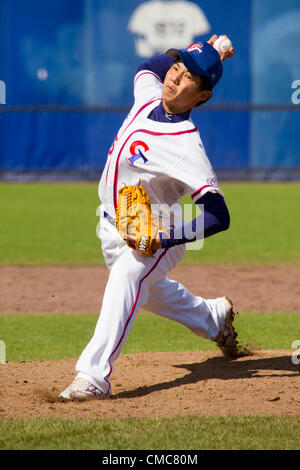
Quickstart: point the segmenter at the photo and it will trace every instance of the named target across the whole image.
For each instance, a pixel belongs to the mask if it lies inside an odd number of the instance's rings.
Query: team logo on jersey
[[[134,141],[131,145],[129,150],[130,150],[131,157],[125,157],[126,162],[131,166],[136,168],[135,164],[134,164],[137,160],[141,158],[145,164],[149,161],[145,155],[143,154],[148,151],[149,151],[149,147],[148,146],[145,142],[141,141]],[[144,153],[142,151],[143,149]]]
[[[191,44],[190,44],[187,50],[189,52],[197,51],[200,55],[202,52],[202,50],[203,44],[199,43],[199,42]]]

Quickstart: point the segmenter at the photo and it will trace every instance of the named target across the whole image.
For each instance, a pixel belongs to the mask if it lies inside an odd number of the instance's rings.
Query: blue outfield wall
[[[124,119],[124,113],[108,112],[93,113],[85,112],[61,112],[57,111],[13,112],[0,113],[0,127],[5,137],[1,144],[1,151],[0,170],[49,170],[53,169],[62,170],[99,170],[105,162],[108,150],[116,134]]]
[[[5,137],[1,144],[1,151],[0,170],[46,170],[54,168],[58,170],[99,170],[105,162],[108,151],[127,113],[115,112],[61,112],[57,111],[47,112],[13,112],[0,113],[0,127]],[[193,116],[195,124],[198,128],[210,160],[215,167],[221,169],[232,168],[232,169],[248,167],[248,144],[249,112],[232,112],[229,120],[227,111],[199,112],[195,111]],[[230,146],[222,144],[230,140]],[[240,132],[235,131],[240,127]]]
[[[224,74],[209,103],[193,111],[192,115],[216,172],[227,178],[300,178],[300,56],[298,52],[300,41],[300,0],[229,0],[225,3],[221,0],[115,0],[104,2],[100,0],[46,0],[42,3],[38,0],[0,0],[0,79],[6,84],[6,104],[0,104],[0,179],[25,178],[31,174],[34,178],[52,173],[82,177],[98,178],[104,166],[108,150],[132,103],[132,89],[134,73],[138,65],[151,55],[162,52],[170,47],[184,47],[187,43],[207,39],[214,33],[229,35],[236,49],[235,58],[224,63]]]

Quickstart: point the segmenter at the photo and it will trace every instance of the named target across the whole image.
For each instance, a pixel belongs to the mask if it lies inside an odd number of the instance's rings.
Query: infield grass
[[[45,314],[43,315],[0,315],[0,339],[6,342],[6,361],[27,361],[54,360],[78,357],[92,336],[99,315],[89,314]],[[211,350],[217,350],[215,343],[195,335],[182,325],[149,313],[139,313],[136,318],[122,351],[123,354],[143,352],[153,352]],[[267,314],[241,313],[235,318],[235,324],[241,344],[245,345],[249,344],[256,349],[291,349],[293,341],[300,339],[300,314],[289,314],[285,313]]]
[[[299,450],[300,418],[284,417],[249,417],[245,416],[211,417],[202,417],[190,415],[156,419],[70,419],[36,418],[12,420],[4,419],[0,420],[0,449],[29,450],[100,450],[104,449],[117,450],[142,450],[146,449],[157,450],[254,450]],[[99,465],[102,458],[99,454]]]
[[[5,184],[1,183],[0,188],[0,205],[1,221],[0,244],[0,265],[98,265],[104,263],[99,240],[96,235],[96,227],[100,219],[96,214],[99,203],[96,183],[67,183]],[[299,247],[300,231],[299,219],[300,215],[300,183],[227,183],[222,185],[231,216],[231,228],[205,240],[203,250],[187,251],[183,263],[240,264],[281,264],[298,265],[300,261],[300,251]],[[191,200],[187,196],[181,203],[186,204]]]

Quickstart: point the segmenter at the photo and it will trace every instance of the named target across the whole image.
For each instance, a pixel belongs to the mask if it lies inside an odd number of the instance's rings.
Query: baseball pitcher
[[[209,100],[223,73],[223,61],[234,56],[233,47],[218,51],[213,45],[218,38],[215,34],[209,41],[193,43],[181,50],[171,49],[164,54],[155,56],[140,65],[134,78],[134,104],[112,144],[99,185],[99,197],[102,203],[101,210],[100,235],[104,257],[109,271],[109,276],[98,321],[92,338],[82,353],[76,365],[76,378],[59,396],[64,399],[104,398],[112,394],[110,379],[114,362],[119,355],[140,307],[144,309],[183,324],[195,334],[216,342],[224,354],[234,358],[244,353],[239,346],[233,324],[234,314],[231,300],[223,296],[213,299],[206,299],[194,295],[178,282],[168,278],[168,274],[183,258],[186,244],[228,229],[230,224],[229,212],[215,173],[207,156],[198,130],[191,117],[191,111]],[[190,195],[193,202],[205,209],[188,224],[179,217],[178,201],[186,194]]]

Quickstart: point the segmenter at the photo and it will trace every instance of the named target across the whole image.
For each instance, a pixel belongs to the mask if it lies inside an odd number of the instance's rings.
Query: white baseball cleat
[[[62,392],[60,393],[59,398],[67,400],[77,399],[81,400],[106,398],[106,394],[104,393],[87,380],[83,378],[75,378],[71,384]]]
[[[225,323],[224,328],[220,331],[218,335],[214,340],[225,356],[232,358],[236,358],[250,354],[245,348],[239,346],[237,339],[237,333],[233,326],[233,321],[235,316],[235,312],[233,310],[233,303],[228,297],[224,296],[222,299],[225,304],[226,308],[226,312]]]

